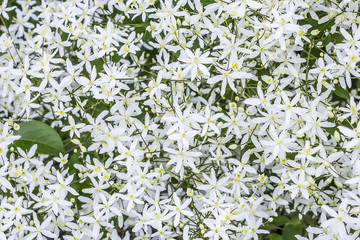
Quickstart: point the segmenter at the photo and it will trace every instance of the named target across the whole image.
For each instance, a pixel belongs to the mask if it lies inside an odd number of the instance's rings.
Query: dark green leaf
[[[333,135],[335,131],[336,129],[337,131],[336,127],[331,127],[333,128],[326,128],[323,130],[327,130],[325,131]]]
[[[282,233],[283,239],[290,240],[297,240],[295,236],[296,235],[301,235],[302,233],[302,229],[301,225],[299,225],[287,224],[283,229]]]
[[[343,35],[339,33],[335,33],[330,35],[332,36],[331,39],[332,41],[331,42],[335,43],[333,44],[341,43],[344,39]]]
[[[307,19],[307,20],[309,24],[313,26],[314,27],[318,26],[318,21],[314,19],[310,18]]]
[[[172,177],[171,180],[172,185],[173,184],[177,184],[178,182],[178,180],[176,178]]]
[[[69,185],[73,188],[78,192],[80,193],[83,189],[88,188],[92,187],[91,186],[91,181],[89,179],[85,180],[86,181],[79,183],[81,182],[75,182]]]
[[[334,91],[337,96],[345,99],[350,99],[350,95],[349,92],[338,85],[335,86],[335,91]]]
[[[323,41],[323,46],[326,46],[331,42],[332,38],[331,34],[328,34]]]
[[[73,166],[76,164],[80,164],[80,162],[78,158],[77,154],[75,154],[71,155],[71,156],[68,163],[69,169],[69,173],[72,174],[76,173],[77,171],[77,169]]]
[[[319,25],[318,28],[321,32],[323,32],[328,29],[330,29],[333,25],[334,27],[335,20],[332,20],[328,21],[324,23]]]
[[[19,135],[22,137],[13,143],[15,147],[19,147],[23,149],[29,149],[32,145],[37,144],[37,152],[42,154],[55,155],[65,151],[61,138],[57,132],[52,128],[48,125],[39,121],[32,121],[28,122],[24,122],[20,123],[20,130],[14,133],[15,135]]]
[[[102,59],[98,59],[91,61],[92,66],[95,66],[97,71],[102,71],[103,69],[103,65],[104,63]]]
[[[274,217],[274,221],[273,219],[272,224],[277,225],[275,226],[280,226],[285,225],[285,224],[290,222],[290,219],[288,217],[284,216],[277,216],[279,217]]]
[[[272,233],[268,235],[267,238],[269,240],[283,240],[283,237],[280,235],[276,233]]]
[[[335,34],[328,34],[323,41],[323,46],[327,46],[331,41],[333,44],[337,44],[342,42],[344,38],[341,34],[337,33],[333,33]]]
[[[179,51],[175,53],[176,58],[179,58],[180,54],[180,51]]]

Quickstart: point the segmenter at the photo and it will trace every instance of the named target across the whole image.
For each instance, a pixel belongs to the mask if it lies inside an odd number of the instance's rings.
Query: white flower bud
[[[326,181],[329,185],[332,181],[332,177],[331,177],[327,179]]]
[[[356,96],[357,94],[357,90],[356,89],[352,89],[350,92],[351,96]]]
[[[281,177],[285,179],[289,179],[289,176],[287,174],[283,174]]]
[[[339,142],[341,139],[341,138],[340,134],[336,129],[334,133],[334,139],[337,141],[335,142]]]
[[[79,139],[73,139],[70,141],[74,144],[79,145],[80,143]]]
[[[291,40],[289,39],[288,38],[285,42],[287,48],[290,47],[291,43]]]
[[[185,20],[189,25],[191,22],[191,18],[190,14],[186,13],[188,14],[185,14]]]
[[[229,149],[234,150],[239,146],[236,144],[231,144],[229,147]]]
[[[316,29],[311,31],[311,35],[315,36],[319,34],[320,32],[320,31]]]
[[[352,209],[351,213],[355,215],[358,215],[360,212],[360,208],[358,207],[356,207]]]
[[[309,177],[308,175],[307,180],[311,185],[315,184],[315,183],[314,179],[310,176]]]
[[[328,111],[327,113],[329,118],[333,118],[334,117],[334,113],[332,111]]]
[[[340,181],[334,180],[335,185],[339,188],[343,188],[343,185]]]
[[[196,174],[200,173],[200,170],[198,169],[192,169],[192,171]]]
[[[83,145],[80,145],[80,150],[83,152],[87,152],[86,146],[85,148]]]
[[[301,138],[304,137],[304,133],[303,132],[299,132],[297,133],[296,134],[297,138]]]

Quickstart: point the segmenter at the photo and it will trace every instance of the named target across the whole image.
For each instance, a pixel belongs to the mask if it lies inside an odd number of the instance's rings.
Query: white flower
[[[271,138],[271,140],[263,140],[259,141],[268,149],[266,151],[271,153],[272,154],[271,158],[274,159],[277,157],[282,158],[285,156],[286,152],[291,152],[295,145],[292,143],[296,140],[288,137],[288,133],[286,131],[282,131],[280,134],[276,133],[275,127],[272,125],[270,125],[269,130],[269,134]]]
[[[47,229],[48,225],[51,223],[52,219],[52,217],[49,217],[46,219],[40,224],[36,214],[33,214],[33,219],[35,226],[36,227],[26,227],[26,231],[27,230],[31,233],[24,239],[32,239],[36,237],[38,239],[48,239],[45,237],[54,238],[56,237],[56,235],[48,230]]]
[[[325,221],[320,224],[324,227],[331,227],[335,233],[339,233],[340,237],[344,237],[347,235],[347,231],[345,223],[347,224],[351,224],[356,222],[358,221],[354,218],[350,217],[347,213],[347,208],[348,202],[346,199],[339,205],[338,210],[338,212],[334,211],[333,209],[326,205],[321,206],[332,218],[329,219]]]
[[[7,12],[11,11],[11,10],[16,8],[15,6],[9,7],[7,7],[8,1],[9,0],[4,0],[1,6],[0,7],[0,15],[2,15],[5,17],[3,18],[9,19],[9,14],[8,16]]]
[[[85,124],[84,123],[80,123],[76,124],[75,121],[72,116],[69,116],[68,120],[69,122],[69,126],[66,126],[62,128],[62,131],[69,131],[70,129],[70,137],[72,138],[75,132],[75,134],[79,139],[80,137],[80,133],[78,129],[79,129],[85,126]]]
[[[175,206],[173,206],[169,205],[169,209],[173,211],[168,214],[171,216],[175,216],[174,223],[175,228],[179,223],[181,214],[187,216],[187,217],[191,217],[194,215],[191,211],[187,210],[186,209],[190,203],[191,203],[192,199],[187,199],[186,201],[182,202],[181,201],[177,195],[176,193],[173,194],[173,198]]]
[[[190,50],[186,48],[186,49],[182,51],[182,55],[180,56],[178,60],[187,63],[187,67],[183,70],[186,72],[190,72],[191,78],[191,80],[194,80],[197,75],[199,70],[204,74],[210,77],[210,73],[208,69],[204,64],[209,64],[213,62],[211,58],[207,56],[211,53],[209,52],[202,54],[201,53],[199,49],[196,49],[195,53],[194,53]]]

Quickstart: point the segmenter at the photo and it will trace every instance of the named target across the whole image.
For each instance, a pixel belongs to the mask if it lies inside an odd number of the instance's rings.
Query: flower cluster
[[[292,224],[297,240],[354,240],[360,238],[360,102],[357,96],[360,77],[360,2],[355,0],[142,0],[92,0],[70,1],[34,0],[3,0],[0,8],[0,239],[258,239],[264,236],[277,236],[272,227],[281,217],[296,218],[298,225]]]

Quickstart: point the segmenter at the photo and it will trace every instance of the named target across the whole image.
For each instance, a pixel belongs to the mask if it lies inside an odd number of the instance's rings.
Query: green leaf
[[[279,217],[274,217],[273,221],[271,223],[277,226],[280,226],[285,225],[285,224],[290,222],[290,219],[288,217],[284,216],[277,216]]]
[[[335,127],[331,127],[333,128],[325,128],[324,130],[332,135],[336,132],[334,131],[338,129]]]
[[[343,35],[339,33],[334,33],[330,36],[332,36],[332,41],[334,44],[341,43],[344,39]]]
[[[307,18],[307,22],[314,27],[318,26],[318,21],[314,19],[310,18]]]
[[[14,135],[19,135],[22,137],[13,143],[15,147],[19,147],[23,149],[29,149],[32,145],[36,144],[38,145],[37,152],[43,154],[52,155],[56,155],[60,153],[65,151],[61,138],[57,132],[52,128],[48,125],[39,121],[31,121],[25,122],[20,123],[20,130],[15,132]]]
[[[96,59],[92,61],[91,62],[92,66],[95,66],[97,71],[99,72],[103,70],[103,65],[104,63],[102,59]]]
[[[274,217],[274,218],[272,222],[268,222],[265,226],[266,229],[270,231],[271,231],[282,228],[282,226],[290,222],[290,219],[288,217],[284,216],[277,216],[279,217]]]
[[[267,238],[269,240],[283,240],[283,237],[280,235],[276,233],[272,233],[268,235]]]
[[[177,184],[178,182],[178,181],[175,177],[171,177],[171,183],[173,184]]]
[[[346,99],[350,99],[350,95],[349,92],[338,85],[335,86],[335,90],[334,92],[338,97]]]
[[[328,34],[323,41],[323,46],[326,46],[331,42],[332,36],[331,34]]]
[[[70,158],[68,163],[69,169],[69,173],[72,174],[76,173],[77,171],[77,169],[73,166],[76,164],[80,164],[80,162],[78,158],[77,154],[72,154]]]
[[[320,32],[324,32],[325,30],[330,29],[333,25],[334,27],[335,20],[333,19],[331,20],[319,25],[318,28]]]
[[[174,54],[176,58],[179,58],[181,52],[179,51]]]
[[[290,240],[297,240],[295,236],[296,235],[301,235],[302,233],[302,229],[301,225],[287,224],[284,228],[282,232],[283,239]]]
[[[328,34],[323,41],[323,46],[327,46],[331,41],[334,44],[340,43],[342,42],[344,38],[341,34],[337,33],[333,33],[335,34]]]

